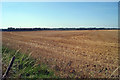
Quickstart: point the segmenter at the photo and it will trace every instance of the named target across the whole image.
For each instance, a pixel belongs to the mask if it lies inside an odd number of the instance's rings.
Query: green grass
[[[30,78],[34,79],[45,78],[57,78],[54,74],[54,72],[48,68],[45,64],[37,64],[37,60],[32,58],[31,56],[30,58],[31,52],[29,55],[21,54],[18,49],[17,51],[15,50],[9,49],[3,46],[2,49],[2,66],[3,74],[4,74],[10,62],[12,57],[15,55],[15,60],[11,69],[9,73],[8,77],[13,78]]]

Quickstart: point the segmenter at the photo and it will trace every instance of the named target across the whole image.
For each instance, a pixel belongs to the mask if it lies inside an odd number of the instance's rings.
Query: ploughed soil
[[[118,30],[72,30],[70,31],[26,31],[16,32],[18,31],[12,32],[2,32],[2,37],[3,45],[16,50],[20,49],[21,52],[28,54],[31,52],[32,52],[32,57],[38,59],[40,63],[44,63],[46,64],[57,73],[55,74],[58,75],[61,77],[78,77],[83,78],[87,77],[92,78],[100,78],[117,77],[118,75],[118,70],[115,71],[116,68],[118,68]],[[113,75],[110,74],[114,73],[113,74]]]

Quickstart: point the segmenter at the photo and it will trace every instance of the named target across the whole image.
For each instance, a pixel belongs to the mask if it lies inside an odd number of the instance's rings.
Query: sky
[[[118,3],[116,2],[2,2],[2,23],[1,27],[4,28],[12,27],[17,28],[35,28],[33,27],[39,28],[37,27],[44,28],[74,28],[87,27],[85,28],[92,27],[110,28],[117,28],[118,26]]]
[[[119,0],[0,0],[3,2],[119,2]]]

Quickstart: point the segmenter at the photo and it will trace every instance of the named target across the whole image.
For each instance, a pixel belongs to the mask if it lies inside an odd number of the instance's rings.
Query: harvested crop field
[[[40,62],[47,64],[50,68],[56,71],[56,75],[60,75],[62,77],[69,77],[67,76],[74,77],[81,77],[100,78],[117,77],[118,75],[118,69],[116,72],[114,72],[116,68],[118,68],[118,30],[74,30],[70,31],[37,31],[15,32],[3,32],[2,35],[3,45],[15,49],[21,49],[20,51],[25,53],[28,54],[32,51],[32,55],[31,56],[37,59],[40,59]]]

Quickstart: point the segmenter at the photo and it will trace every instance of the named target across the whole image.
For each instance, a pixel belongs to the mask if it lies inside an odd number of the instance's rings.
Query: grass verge
[[[10,62],[11,58],[15,55],[15,60],[11,69],[7,77],[10,78],[19,78],[17,79],[22,78],[30,78],[34,79],[45,78],[57,78],[54,74],[54,72],[48,68],[45,64],[37,64],[37,60],[32,58],[33,57],[30,57],[31,54],[28,55],[20,53],[19,50],[15,51],[17,50],[8,49],[7,47],[3,46],[2,49],[2,73],[4,74]]]

